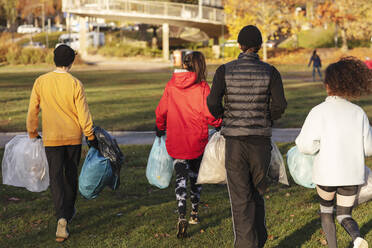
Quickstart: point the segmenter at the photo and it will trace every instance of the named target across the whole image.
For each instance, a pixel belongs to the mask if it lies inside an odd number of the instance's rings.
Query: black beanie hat
[[[57,67],[68,66],[72,64],[75,58],[75,52],[72,48],[67,45],[64,44],[60,44],[54,51],[54,60],[55,64]]]
[[[243,46],[244,46],[248,49],[254,47],[260,47],[262,44],[262,38],[260,30],[255,26],[251,25],[248,25],[241,29],[238,36],[238,43]]]

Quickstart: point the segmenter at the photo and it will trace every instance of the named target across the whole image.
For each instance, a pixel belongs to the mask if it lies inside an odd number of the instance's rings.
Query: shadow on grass
[[[283,239],[279,244],[278,247],[301,247],[307,240],[311,239],[311,236],[315,233],[318,228],[319,230],[319,220],[317,219],[313,219],[313,220]]]

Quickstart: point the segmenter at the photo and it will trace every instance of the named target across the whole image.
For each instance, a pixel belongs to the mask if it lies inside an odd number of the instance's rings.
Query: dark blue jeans
[[[318,66],[313,66],[313,71],[312,75],[313,77],[313,81],[315,81],[315,77],[316,71],[317,70],[321,81],[322,79],[322,75],[320,69],[320,67]]]

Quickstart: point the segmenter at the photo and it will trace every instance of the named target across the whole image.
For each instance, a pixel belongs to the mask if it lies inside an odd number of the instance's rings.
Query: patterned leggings
[[[321,216],[321,220],[323,231],[325,232],[328,243],[329,248],[337,248],[336,229],[333,216],[334,214],[335,197],[336,199],[336,219],[352,238],[354,242],[354,240],[359,237],[360,237],[360,233],[358,225],[352,217],[352,211],[354,203],[358,190],[358,186],[341,186],[337,187],[323,186],[317,185],[317,192],[319,196]]]
[[[192,160],[188,160],[174,159],[174,167],[176,174],[176,186],[175,191],[178,204],[178,211],[179,215],[184,217],[186,214],[186,209],[187,187],[187,182],[188,178],[190,179],[191,189],[190,193],[191,195],[192,211],[197,212],[198,210],[198,205],[200,201],[200,197],[202,186],[196,184],[197,179],[201,161],[201,157]]]

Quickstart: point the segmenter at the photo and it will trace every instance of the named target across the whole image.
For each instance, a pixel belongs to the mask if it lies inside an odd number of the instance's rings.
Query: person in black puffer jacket
[[[267,239],[267,233],[265,223],[265,209],[263,195],[266,190],[266,177],[271,157],[271,138],[273,121],[279,119],[287,106],[280,74],[275,67],[261,61],[256,53],[260,50],[262,43],[262,35],[257,27],[250,25],[241,30],[238,37],[238,42],[242,52],[237,59],[219,67],[214,76],[212,88],[207,100],[208,107],[214,118],[223,118],[221,133],[226,138],[226,153],[225,164],[227,172],[227,179],[232,211],[235,239],[234,244],[236,248],[250,248],[263,247]],[[221,104],[224,97],[224,105]]]

